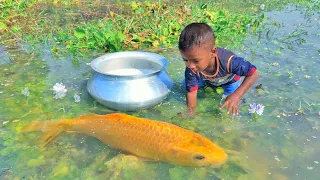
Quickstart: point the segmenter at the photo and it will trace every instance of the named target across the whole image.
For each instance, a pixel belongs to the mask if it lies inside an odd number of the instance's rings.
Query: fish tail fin
[[[40,136],[38,140],[40,144],[41,148],[43,148],[46,146],[59,135],[63,132],[68,130],[69,125],[63,121],[58,121],[60,122],[35,122],[30,124],[23,127],[22,127],[21,131],[24,132],[41,131],[45,133],[41,136]]]

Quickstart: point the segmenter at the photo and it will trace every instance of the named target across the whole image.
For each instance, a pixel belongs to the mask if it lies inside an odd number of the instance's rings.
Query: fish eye
[[[193,157],[195,160],[201,160],[205,159],[205,156],[200,154],[196,155]]]

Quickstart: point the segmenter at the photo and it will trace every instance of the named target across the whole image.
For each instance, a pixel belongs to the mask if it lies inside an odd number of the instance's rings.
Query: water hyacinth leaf
[[[13,27],[12,25],[11,31],[15,33],[20,31],[21,29],[18,25],[14,25]]]
[[[43,20],[41,20],[39,24],[41,26],[47,25],[45,24],[47,23]]]
[[[217,15],[217,18],[221,18],[225,17],[225,16],[224,12],[220,11],[219,11]]]
[[[202,9],[202,10],[207,8],[207,4],[201,4],[200,9]]]
[[[136,10],[138,7],[138,5],[134,0],[131,4],[131,8],[132,10]]]
[[[0,22],[0,31],[3,30],[7,30],[8,27],[6,26],[8,25],[3,22]]]
[[[116,34],[117,39],[121,41],[124,41],[126,39],[126,35],[122,34],[124,33],[118,32]]]
[[[173,22],[169,24],[169,30],[170,34],[174,34],[179,31],[181,27],[179,23],[177,22]]]
[[[102,47],[105,43],[106,39],[104,39],[104,37],[103,33],[102,33],[99,31],[98,31],[94,33],[94,38],[95,36],[96,43],[100,44],[100,47],[102,44]]]
[[[261,89],[257,89],[258,94],[260,95],[264,95],[265,93],[265,91]]]
[[[104,34],[105,39],[109,39],[112,35],[110,31],[107,29],[103,30],[106,31],[102,34]]]
[[[96,42],[95,38],[92,37],[88,39],[87,42],[90,47],[93,47]]]
[[[74,35],[79,39],[81,39],[85,37],[86,35],[86,34],[85,30],[78,28],[74,31]]]
[[[219,94],[223,94],[224,91],[222,87],[218,87],[217,89],[216,87],[216,92]]]
[[[155,40],[156,41],[152,42],[152,46],[154,47],[158,47],[159,45],[159,41]]]
[[[212,19],[210,20],[214,19],[216,13],[212,11],[206,11],[205,13],[209,19]],[[213,25],[209,23],[208,23],[211,27]]]
[[[131,40],[132,41],[136,42],[140,42],[141,41],[141,37],[138,35],[136,34],[131,35],[133,36]]]

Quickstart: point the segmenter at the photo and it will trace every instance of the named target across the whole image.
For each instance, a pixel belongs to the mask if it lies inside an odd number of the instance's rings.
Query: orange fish
[[[153,161],[166,162],[178,165],[193,166],[204,166],[209,165],[218,166],[226,162],[227,158],[227,154],[218,146],[208,139],[198,134],[169,123],[146,119],[118,113],[113,114],[103,115],[91,114],[68,120],[62,120],[55,122],[35,122],[22,128],[22,131],[26,132],[33,131],[42,131],[46,132],[39,138],[45,146],[57,136],[64,131],[74,131],[78,133],[83,133],[96,138],[113,148],[130,153],[139,157]]]

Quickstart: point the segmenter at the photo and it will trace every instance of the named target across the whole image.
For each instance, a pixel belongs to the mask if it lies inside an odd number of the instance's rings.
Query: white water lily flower
[[[260,7],[261,10],[264,10],[265,6],[264,4],[261,4]]]
[[[63,84],[64,83],[57,83],[53,86],[52,90],[53,90],[55,95],[54,98],[57,99],[61,99],[66,96],[66,94],[67,90]]]
[[[81,100],[80,96],[77,94],[75,94],[74,97],[76,103],[79,103]]]
[[[22,94],[28,97],[30,94],[28,87],[27,87],[21,91],[21,95]]]

